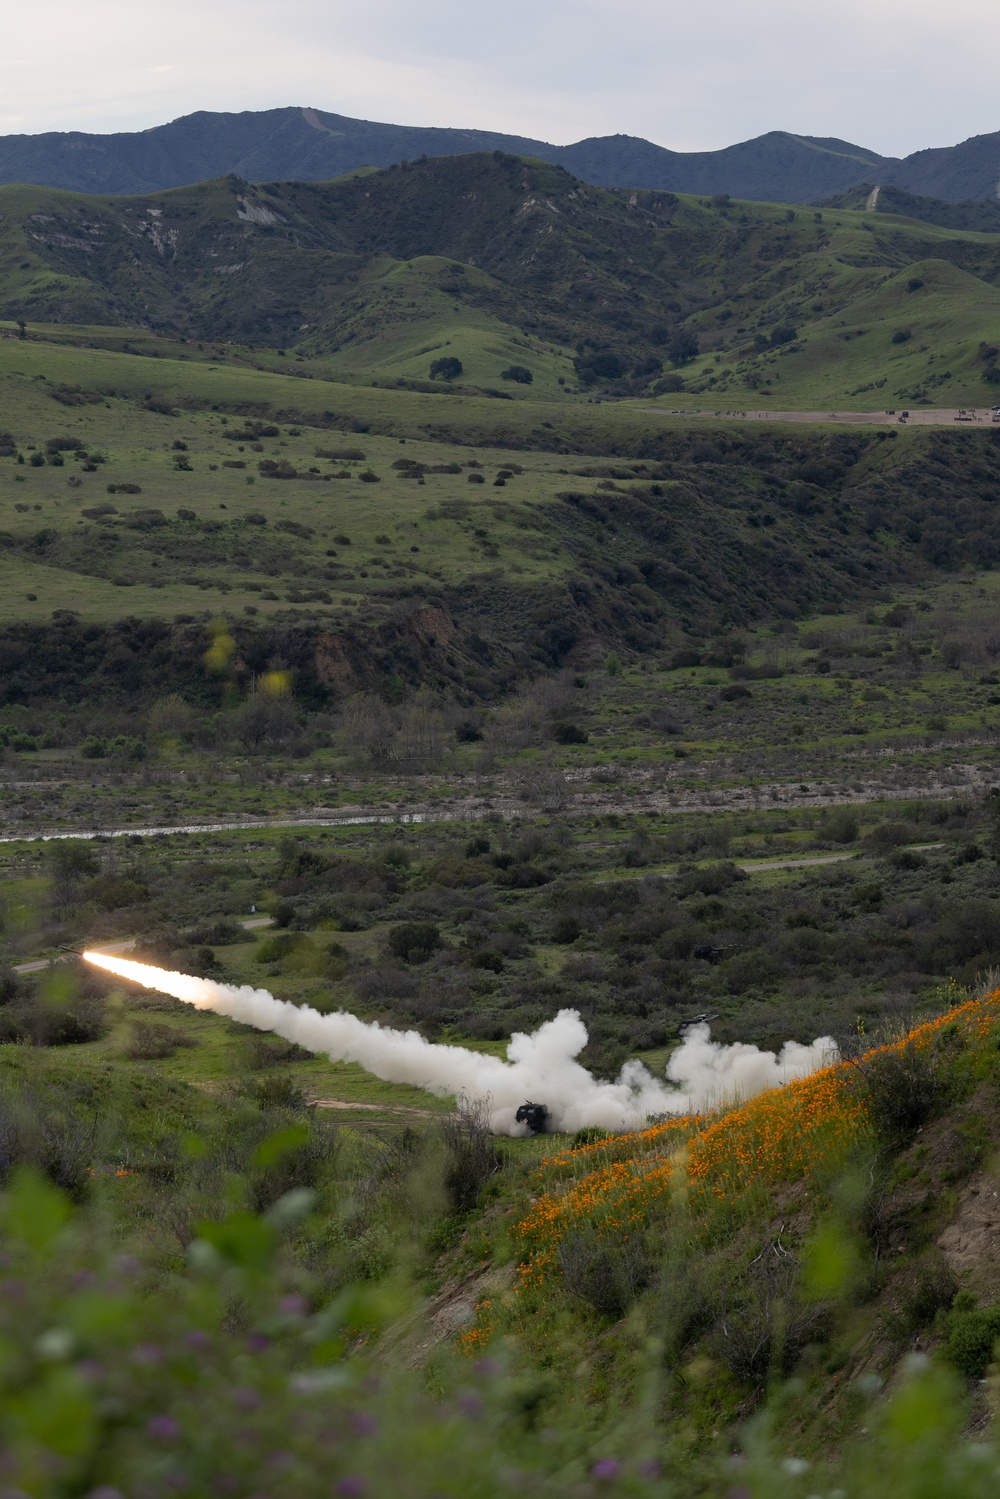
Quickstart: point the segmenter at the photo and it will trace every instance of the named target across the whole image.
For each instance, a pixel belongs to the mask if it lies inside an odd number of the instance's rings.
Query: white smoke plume
[[[725,1046],[711,1041],[707,1024],[692,1027],[668,1063],[665,1082],[657,1079],[638,1061],[627,1062],[616,1082],[598,1081],[575,1059],[587,1043],[587,1031],[577,1011],[563,1010],[532,1034],[513,1034],[505,1060],[456,1046],[431,1043],[415,1031],[402,1031],[363,1021],[346,1012],[323,1015],[309,1007],[278,1000],[266,990],[232,986],[94,952],[82,954],[87,961],[138,984],[284,1038],[335,1061],[353,1062],[384,1081],[415,1086],[441,1097],[464,1095],[488,1101],[494,1133],[516,1135],[527,1131],[515,1122],[517,1108],[527,1101],[545,1104],[552,1130],[571,1132],[589,1125],[624,1131],[642,1129],[653,1115],[692,1113],[745,1098],[820,1068],[836,1058],[836,1044],[826,1037],[807,1045],[788,1041],[778,1055],[744,1044]]]

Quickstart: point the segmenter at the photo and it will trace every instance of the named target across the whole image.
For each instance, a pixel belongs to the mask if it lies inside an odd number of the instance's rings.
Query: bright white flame
[[[231,986],[95,952],[84,952],[85,960],[130,981],[284,1038],[337,1061],[354,1062],[383,1081],[414,1086],[442,1097],[463,1095],[489,1101],[494,1132],[519,1135],[526,1129],[515,1122],[516,1109],[528,1100],[546,1104],[552,1129],[570,1132],[589,1125],[624,1131],[642,1128],[652,1115],[692,1113],[757,1093],[813,1071],[837,1058],[836,1044],[828,1037],[807,1045],[787,1041],[779,1055],[744,1044],[726,1046],[711,1042],[708,1025],[692,1027],[666,1066],[667,1082],[658,1081],[640,1061],[628,1061],[616,1082],[598,1081],[575,1059],[587,1043],[587,1031],[577,1011],[563,1010],[532,1034],[514,1033],[508,1046],[506,1060],[454,1046],[431,1043],[415,1031],[402,1031],[363,1021],[344,1011],[328,1015],[275,998],[267,990]]]

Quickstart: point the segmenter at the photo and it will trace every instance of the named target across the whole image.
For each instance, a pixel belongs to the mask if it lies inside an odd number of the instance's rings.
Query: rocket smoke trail
[[[587,1043],[587,1031],[577,1011],[563,1010],[530,1035],[514,1033],[508,1046],[506,1060],[454,1046],[431,1043],[415,1031],[402,1031],[363,1021],[346,1012],[322,1015],[311,1008],[278,1000],[266,990],[232,986],[94,952],[84,952],[85,960],[125,979],[288,1040],[334,1061],[353,1062],[384,1081],[415,1086],[442,1097],[463,1095],[488,1101],[494,1133],[517,1135],[527,1130],[515,1122],[516,1109],[528,1099],[546,1104],[552,1129],[571,1132],[588,1125],[623,1131],[642,1128],[652,1115],[691,1113],[755,1094],[815,1070],[837,1058],[836,1044],[826,1037],[805,1045],[789,1040],[778,1055],[744,1044],[724,1046],[711,1041],[707,1024],[692,1027],[668,1063],[665,1081],[657,1080],[640,1061],[628,1061],[615,1082],[597,1080],[575,1059]]]

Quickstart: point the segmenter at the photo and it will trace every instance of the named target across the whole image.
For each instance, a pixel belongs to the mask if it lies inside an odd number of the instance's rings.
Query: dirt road
[[[920,408],[902,406],[898,408],[864,412],[838,410],[790,411],[757,410],[734,408],[699,412],[671,410],[661,407],[639,408],[644,412],[668,417],[700,415],[723,420],[754,422],[780,422],[800,424],[835,424],[891,426],[983,426],[1000,425],[1000,416],[988,408]]]

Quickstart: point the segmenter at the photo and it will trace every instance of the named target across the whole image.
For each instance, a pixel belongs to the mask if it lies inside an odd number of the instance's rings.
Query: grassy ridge
[[[628,195],[587,187],[556,167],[508,156],[482,155],[421,162],[323,184],[248,185],[229,178],[140,199],[103,199],[39,189],[5,188],[0,245],[0,313],[44,323],[140,324],[170,338],[190,340],[193,360],[205,353],[205,340],[228,342],[241,362],[274,367],[277,347],[302,357],[300,372],[361,383],[424,384],[433,358],[443,350],[462,361],[468,386],[512,392],[499,378],[510,361],[530,365],[543,399],[581,390],[577,375],[622,395],[655,394],[666,369],[683,405],[782,403],[867,409],[875,393],[916,404],[946,386],[949,405],[981,404],[990,394],[982,349],[1000,337],[995,288],[999,265],[995,235],[847,208],[810,210],[650,193]],[[612,354],[617,364],[593,376],[573,359]],[[692,364],[677,340],[693,334],[703,357]]]

